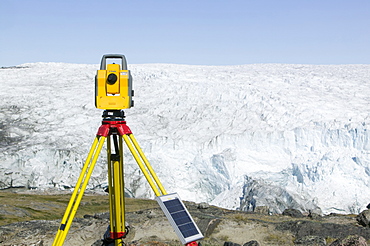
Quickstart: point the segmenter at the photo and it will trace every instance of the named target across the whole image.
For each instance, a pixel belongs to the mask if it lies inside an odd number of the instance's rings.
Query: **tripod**
[[[123,141],[125,142],[153,191],[157,197],[168,194],[167,193],[140,147],[130,129],[126,124],[124,112],[121,110],[105,110],[103,113],[103,119],[102,124],[99,128],[81,172],[72,195],[68,204],[52,246],[62,246],[65,240],[80,203],[102,148],[107,138],[107,154],[108,172],[110,224],[108,236],[103,240],[114,246],[123,245],[123,239],[127,235],[128,231],[125,225],[125,208],[124,185],[123,148]]]

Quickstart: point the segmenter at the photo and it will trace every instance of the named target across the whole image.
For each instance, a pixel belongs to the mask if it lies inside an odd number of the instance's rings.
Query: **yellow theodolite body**
[[[133,102],[132,98],[133,94],[132,85],[132,78],[129,70],[127,70],[125,58],[121,57],[123,62],[122,63],[123,70],[121,70],[121,66],[118,64],[109,64],[105,65],[107,58],[117,58],[118,55],[113,55],[109,56],[103,56],[101,67],[98,71],[95,79],[96,87],[95,99],[95,104],[96,108],[108,110],[116,110],[125,109],[129,108],[133,106]]]

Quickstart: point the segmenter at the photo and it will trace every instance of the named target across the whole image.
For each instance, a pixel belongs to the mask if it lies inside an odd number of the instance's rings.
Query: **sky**
[[[370,64],[370,0],[177,0],[47,0],[0,0],[0,67],[18,65],[33,62],[59,62],[89,64],[99,64],[102,55],[111,53],[124,54],[129,64],[164,63],[199,65],[235,65],[263,63],[312,64]]]

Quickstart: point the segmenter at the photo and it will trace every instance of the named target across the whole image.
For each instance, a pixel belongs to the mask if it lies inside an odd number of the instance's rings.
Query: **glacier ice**
[[[370,65],[324,65],[257,64],[234,66],[198,66],[167,64],[134,64],[129,66],[134,79],[135,107],[125,111],[127,122],[167,190],[180,193],[184,199],[200,202],[205,201],[227,208],[242,209],[248,199],[255,198],[257,206],[268,205],[273,212],[280,212],[285,208],[295,208],[305,211],[320,208],[322,212],[357,213],[370,202],[370,190],[369,95]],[[99,65],[53,63],[30,63],[7,69],[0,69],[1,90],[0,115],[0,188],[23,187],[38,189],[69,189],[74,186],[93,139],[100,124],[102,111],[94,108],[94,77]],[[130,154],[125,154],[125,192],[135,197],[154,197],[152,192]],[[106,175],[105,152],[103,151],[89,183],[89,189],[107,186]]]

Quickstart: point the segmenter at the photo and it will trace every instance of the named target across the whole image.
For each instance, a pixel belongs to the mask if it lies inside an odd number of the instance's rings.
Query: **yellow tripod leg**
[[[63,217],[59,228],[53,243],[52,246],[62,246],[64,242],[70,228],[72,222],[87,186],[87,185],[92,173],[100,152],[103,146],[106,137],[101,137],[97,136],[94,141],[91,148],[80,175],[75,187],[74,191],[72,195]]]
[[[108,137],[107,142],[107,154],[108,174],[108,183],[109,203],[109,208],[110,214],[109,212],[110,218],[110,230],[112,230],[113,226],[112,222],[114,219],[114,199],[113,180],[113,175],[114,169],[111,160],[111,141],[110,137]]]
[[[123,149],[122,140],[120,137],[117,151],[119,152],[114,155],[111,154],[111,148],[110,137],[108,140],[108,147],[107,151],[108,157],[108,172],[109,186],[110,208],[110,237],[115,240],[115,246],[121,246],[122,244],[118,239],[122,238],[126,234],[125,227],[125,215],[124,192],[124,182],[123,159]]]
[[[131,140],[138,152],[140,156],[144,162],[148,170],[154,179],[159,189],[161,190],[162,194],[162,195],[166,195],[167,193],[160,181],[158,177],[154,171],[151,165],[144,154],[138,143],[135,138],[133,134],[130,134],[129,136]]]
[[[133,156],[140,168],[148,182],[154,192],[156,196],[160,196],[162,194],[161,193],[157,186],[158,184],[154,182],[152,177],[146,168],[146,167],[140,158],[141,158],[140,153],[138,155],[138,151],[135,147],[130,140],[131,138],[126,135],[124,135],[122,136]],[[161,191],[164,190],[162,185],[162,187]],[[165,191],[163,195],[166,194]],[[131,133],[130,136],[132,135]]]
[[[117,184],[115,194],[118,201],[117,203],[116,201],[118,207],[117,208],[120,212],[120,214],[116,214],[116,227],[117,225],[116,234],[118,231],[118,237],[122,237],[126,234],[125,225],[125,207],[124,186],[124,170],[123,155],[124,155],[123,151],[123,147],[122,138],[119,138],[119,150],[120,158],[118,164],[118,173],[116,177],[116,182]],[[121,246],[117,240],[116,240],[115,244],[117,244],[114,246]],[[119,194],[119,196],[116,195]]]
[[[111,237],[115,239],[123,237],[125,235],[124,208],[123,198],[124,198],[122,193],[123,189],[122,182],[123,180],[121,174],[122,174],[121,169],[121,164],[118,160],[113,163],[114,174],[113,175],[113,179],[114,186],[112,190],[113,190],[114,198],[114,210],[112,211],[113,215],[113,221],[111,221]],[[119,245],[119,244],[118,240],[115,240],[115,245]]]

